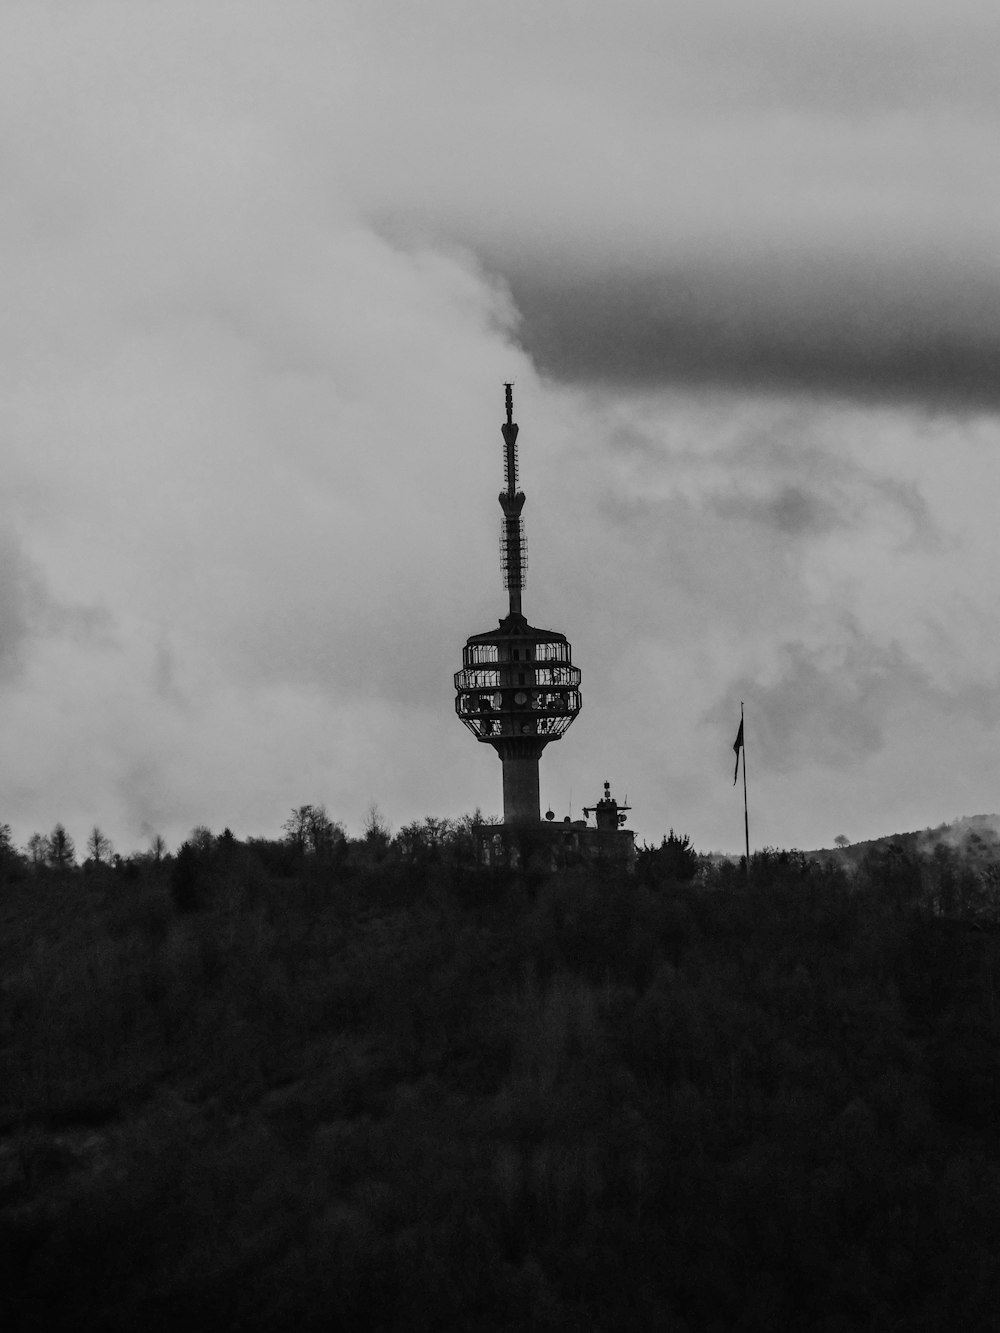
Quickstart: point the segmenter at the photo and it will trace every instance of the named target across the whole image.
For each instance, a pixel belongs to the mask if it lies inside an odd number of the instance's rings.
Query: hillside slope
[[[654,857],[621,881],[581,871],[529,882],[432,857],[370,865],[300,863],[276,874],[239,844],[203,872],[181,912],[167,872],[24,880],[3,888],[3,1016],[0,1034],[0,1231],[6,1328],[30,1330],[373,1329],[834,1330],[992,1328],[1000,1295],[994,1240],[1000,1223],[1000,1007],[1000,938],[931,916],[899,858],[855,879],[796,853],[759,857],[749,888],[729,865],[684,883],[664,877]]]

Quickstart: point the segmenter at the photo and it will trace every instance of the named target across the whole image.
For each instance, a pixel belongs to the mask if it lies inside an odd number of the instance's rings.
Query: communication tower
[[[544,746],[562,737],[581,710],[580,671],[571,662],[571,646],[563,634],[530,626],[521,611],[527,561],[523,521],[524,493],[518,489],[517,424],[513,421],[512,384],[505,384],[506,422],[501,427],[504,444],[504,488],[499,497],[502,513],[500,548],[503,577],[510,608],[497,629],[470,637],[463,651],[463,668],[455,674],[456,713],[479,741],[493,746],[503,765],[504,824],[524,826],[540,823],[539,762]]]

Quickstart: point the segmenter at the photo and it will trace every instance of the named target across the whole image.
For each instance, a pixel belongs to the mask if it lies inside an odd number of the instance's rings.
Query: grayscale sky
[[[62,820],[81,843],[95,821],[126,851],[160,831],[173,846],[196,824],[273,836],[292,805],[319,801],[356,833],[372,800],[392,822],[500,808],[500,762],[454,718],[452,681],[466,636],[493,627],[506,608],[498,564],[504,379],[514,380],[530,563],[524,609],[532,623],[566,632],[583,673],[584,713],[542,760],[542,799],[561,816],[597,799],[605,777],[634,807],[633,825],[650,841],[674,826],[703,850],[740,848],[743,802],[732,784],[733,741],[745,699],[752,843],[813,848],[996,810],[1000,711],[1000,125],[1000,7],[985,0],[756,0],[481,3],[477,0],[171,0],[170,4],[9,0],[0,9],[0,738],[0,816],[21,840]]]

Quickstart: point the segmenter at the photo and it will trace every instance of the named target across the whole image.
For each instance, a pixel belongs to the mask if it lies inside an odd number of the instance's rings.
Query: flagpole
[[[747,787],[746,770],[746,751],[743,709],[743,701],[741,701],[741,732],[743,739],[742,751],[743,755],[743,776],[744,798],[745,824],[746,868],[746,874],[749,879],[750,863],[749,836],[748,825]]]

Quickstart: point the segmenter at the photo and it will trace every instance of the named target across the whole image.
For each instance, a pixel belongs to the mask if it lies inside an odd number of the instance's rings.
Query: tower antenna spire
[[[521,515],[526,496],[518,489],[517,425],[513,420],[512,382],[505,382],[506,421],[501,428],[505,446],[504,467],[505,490],[498,497],[504,516],[501,533],[501,559],[504,585],[509,593],[509,614],[520,616],[522,612],[522,593],[525,581],[527,558],[523,519]]]

